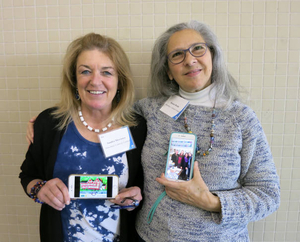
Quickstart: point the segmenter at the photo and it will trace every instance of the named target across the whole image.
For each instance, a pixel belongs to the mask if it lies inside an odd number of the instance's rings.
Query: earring
[[[78,100],[79,102],[80,98],[79,93],[77,88],[75,91],[75,96],[76,100]]]

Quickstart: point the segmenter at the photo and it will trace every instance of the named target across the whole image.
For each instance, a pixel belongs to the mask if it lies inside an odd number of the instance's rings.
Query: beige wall
[[[282,201],[279,211],[264,220],[249,224],[250,234],[253,241],[300,241],[299,205],[300,195],[300,98],[299,84],[300,24],[300,0],[271,1],[267,0],[251,1],[212,0],[208,1],[195,0],[191,1],[165,0],[0,0],[0,175],[0,241],[25,242],[38,241],[38,222],[39,206],[26,196],[20,186],[18,177],[20,164],[22,163],[27,146],[25,139],[25,127],[29,118],[55,103],[60,97],[59,92],[61,61],[68,43],[76,37],[91,31],[108,35],[118,40],[126,51],[131,62],[138,98],[145,97],[151,50],[155,38],[169,26],[179,22],[194,19],[206,22],[213,28],[218,36],[225,53],[229,69],[249,93],[249,104],[256,112],[262,123],[272,149],[277,169],[281,179]]]

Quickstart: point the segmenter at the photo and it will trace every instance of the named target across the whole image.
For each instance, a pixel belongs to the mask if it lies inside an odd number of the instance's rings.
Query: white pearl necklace
[[[78,109],[78,113],[79,117],[83,124],[87,129],[96,133],[100,133],[100,129],[95,129],[88,125],[86,121],[84,119],[82,115],[82,112],[80,106]],[[108,128],[110,128],[111,127],[114,120],[113,118],[112,120],[109,124],[108,122],[108,125],[101,129],[104,132],[108,130]]]

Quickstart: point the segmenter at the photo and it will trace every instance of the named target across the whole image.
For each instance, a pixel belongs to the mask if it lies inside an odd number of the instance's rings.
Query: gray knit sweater
[[[167,98],[161,98],[148,98],[138,101],[135,105],[135,110],[145,118],[147,122],[148,131],[142,154],[142,161],[145,182],[144,189],[144,205],[138,215],[136,227],[139,234],[146,242],[179,242],[186,241],[193,242],[197,241],[214,242],[220,241],[224,242],[229,241],[249,241],[247,225],[250,221],[255,221],[263,218],[274,212],[278,208],[280,201],[280,194],[279,181],[268,144],[260,123],[254,112],[247,106],[239,102],[234,102],[232,106],[225,110],[217,109],[215,120],[215,137],[214,148],[207,157],[196,156],[202,177],[210,190],[219,197],[221,202],[222,212],[218,213],[209,212],[177,201],[165,196],[157,207],[151,225],[147,224],[147,216],[152,206],[164,189],[162,185],[155,181],[165,169],[167,159],[166,154],[168,147],[171,132],[185,132],[183,115],[175,121],[159,110]],[[188,120],[193,132],[198,138],[197,144],[203,152],[208,148],[210,139],[211,119],[211,108],[189,105],[186,111]]]

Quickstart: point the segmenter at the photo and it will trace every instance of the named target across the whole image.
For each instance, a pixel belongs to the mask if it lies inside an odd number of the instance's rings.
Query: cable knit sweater
[[[221,242],[249,241],[247,225],[250,221],[255,221],[263,218],[277,210],[280,202],[280,194],[279,181],[268,143],[259,121],[254,112],[247,106],[237,101],[233,103],[231,107],[224,110],[217,108],[217,113],[215,119],[215,137],[214,148],[207,157],[196,156],[202,177],[210,190],[220,198],[222,208],[220,213],[209,212],[177,201],[165,196],[158,205],[151,224],[147,224],[147,216],[152,206],[160,194],[164,191],[164,187],[154,180],[165,170],[167,157],[165,155],[168,148],[169,139],[172,132],[185,132],[183,114],[175,121],[159,110],[168,98],[146,98],[137,102],[134,109],[146,119],[148,132],[142,153],[142,163],[144,171],[144,205],[138,216],[136,227],[140,236],[147,242],[175,242],[190,241]],[[190,105],[186,110],[186,115],[191,128],[198,138],[197,144],[202,151],[208,148],[210,139],[211,119],[212,108],[208,107]]]

